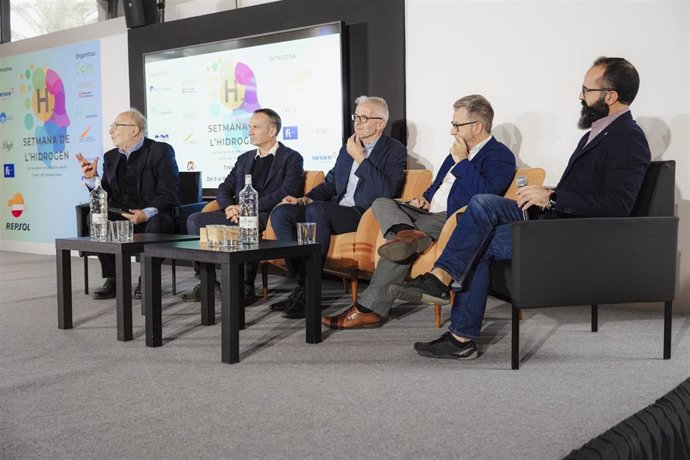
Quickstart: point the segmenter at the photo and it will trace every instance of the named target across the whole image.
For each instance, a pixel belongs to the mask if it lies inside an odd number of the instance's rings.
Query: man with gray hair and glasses
[[[433,240],[437,240],[448,217],[467,204],[472,196],[479,193],[502,194],[507,190],[515,173],[516,164],[514,155],[505,145],[497,141],[491,134],[494,112],[488,100],[480,95],[468,95],[453,103],[453,114],[450,133],[454,140],[449,153],[442,164],[435,180],[423,195],[408,202],[401,202],[388,198],[378,198],[372,205],[373,211],[381,226],[382,233],[388,241],[378,249],[380,258],[368,287],[358,298],[358,302],[342,313],[322,318],[322,324],[334,329],[350,329],[380,327],[386,320],[395,299],[389,293],[389,285],[404,281],[416,257],[427,249]]]
[[[119,114],[111,125],[109,132],[114,148],[104,153],[101,181],[101,185],[108,194],[108,203],[109,209],[115,208],[123,211],[121,216],[110,213],[109,218],[115,220],[124,218],[134,223],[134,233],[175,233],[175,207],[179,204],[178,195],[178,169],[173,148],[168,144],[155,141],[145,137],[146,129],[146,120],[142,113],[134,108]],[[105,283],[93,292],[93,299],[107,299],[116,297],[115,263],[114,254],[98,254]],[[98,172],[98,157],[91,162],[78,152],[76,156],[82,170],[83,180],[89,190],[93,189]],[[140,298],[142,293],[138,282],[133,294],[133,298]]]
[[[360,218],[378,197],[395,197],[400,193],[404,180],[407,151],[403,144],[383,133],[389,117],[388,104],[380,97],[361,96],[355,100],[356,107],[352,117],[354,124],[354,133],[340,150],[335,165],[328,173],[324,182],[302,197],[287,196],[271,213],[271,223],[279,240],[297,240],[296,227],[298,222],[316,222],[316,241],[321,244],[323,261],[328,252],[331,236],[356,231]],[[290,259],[286,261],[291,276],[296,278],[297,284],[287,300],[270,305],[273,311],[283,311],[282,317],[292,319],[305,318],[304,271],[303,261]]]

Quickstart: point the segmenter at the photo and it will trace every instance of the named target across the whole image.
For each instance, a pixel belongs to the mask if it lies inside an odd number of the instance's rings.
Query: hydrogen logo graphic
[[[15,176],[15,169],[14,164],[4,164],[4,177],[7,178],[14,178]]]
[[[68,137],[67,128],[70,124],[70,120],[66,111],[64,84],[58,73],[45,67],[37,67],[31,64],[20,77],[25,81],[20,87],[20,94],[26,95],[25,107],[31,107],[31,111],[24,116],[24,125],[27,130],[34,130],[39,155],[43,162],[50,168],[52,153],[65,151],[65,141]]]
[[[212,117],[219,119],[220,123],[216,125],[209,125],[208,133],[213,133],[209,141],[209,147],[230,147],[234,150],[243,150],[250,146],[249,133],[249,119],[254,111],[261,108],[258,98],[256,77],[253,70],[244,62],[227,61],[220,58],[208,67],[207,87],[211,96],[215,100],[210,107],[210,113]]]
[[[14,193],[14,195],[8,200],[7,205],[10,208],[12,216],[16,218],[20,217],[23,212],[25,207],[24,198],[20,193]]]
[[[291,126],[287,127],[283,127],[283,139],[286,140],[297,140],[298,138],[298,127],[296,126]]]

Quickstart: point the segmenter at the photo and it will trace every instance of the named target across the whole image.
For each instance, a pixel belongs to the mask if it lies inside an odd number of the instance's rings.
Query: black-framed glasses
[[[477,121],[470,121],[472,122],[459,123],[451,122],[452,128],[453,128],[459,131],[459,130],[462,126],[471,125],[477,123]]]
[[[133,127],[138,125],[132,124],[114,123],[113,123],[110,125],[111,129],[116,129],[123,126],[128,126]]]
[[[363,115],[352,114],[351,117],[352,121],[359,121],[363,123],[367,123],[370,120],[374,119],[379,120],[383,120],[383,117],[371,117]]]
[[[581,89],[581,93],[584,97],[585,96],[590,92],[603,92],[614,91],[613,89],[609,88],[587,88],[586,86],[582,85]]]

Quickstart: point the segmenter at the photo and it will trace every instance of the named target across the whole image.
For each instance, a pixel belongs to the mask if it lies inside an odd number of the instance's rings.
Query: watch
[[[556,191],[552,191],[549,196],[548,201],[548,208],[551,209],[555,208],[557,200],[557,193]]]

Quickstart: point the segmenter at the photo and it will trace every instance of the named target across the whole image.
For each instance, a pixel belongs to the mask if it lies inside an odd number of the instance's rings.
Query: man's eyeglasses
[[[471,125],[477,123],[477,121],[470,121],[472,122],[459,123],[451,122],[452,128],[453,128],[459,131],[459,130],[462,126]]]
[[[132,124],[114,123],[113,123],[110,125],[111,129],[116,129],[123,126],[128,126],[133,127],[138,125]]]
[[[379,120],[383,120],[383,117],[370,117],[363,115],[351,114],[352,121],[359,121],[363,123],[367,123],[370,120],[374,119]]]
[[[585,96],[590,92],[603,92],[614,91],[613,89],[607,88],[587,88],[584,84],[581,88],[581,92],[583,96]]]

